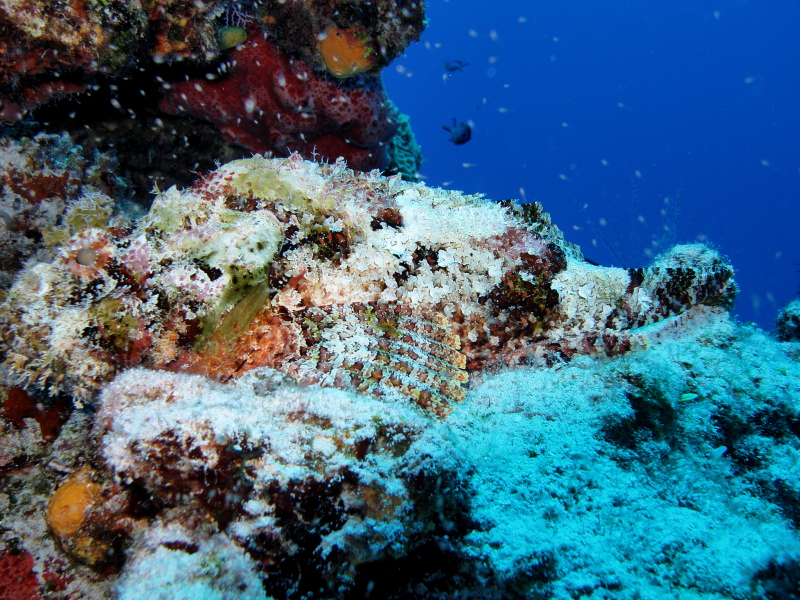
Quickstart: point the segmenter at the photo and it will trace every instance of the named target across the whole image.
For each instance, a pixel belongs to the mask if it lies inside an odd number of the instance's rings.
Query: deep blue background
[[[429,185],[485,194],[490,199],[518,198],[541,201],[569,240],[579,244],[587,257],[606,265],[644,265],[653,242],[708,241],[732,260],[741,290],[735,312],[739,318],[772,329],[776,310],[798,294],[800,277],[800,2],[792,0],[671,1],[509,0],[429,0],[427,9],[429,24],[421,40],[383,72],[390,96],[410,120],[426,160],[419,171]],[[454,118],[473,124],[473,140],[455,147],[442,127]],[[447,74],[443,63],[456,59],[471,63],[463,71]]]

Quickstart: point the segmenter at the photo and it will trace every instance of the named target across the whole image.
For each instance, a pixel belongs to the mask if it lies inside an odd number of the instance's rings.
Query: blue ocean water
[[[592,2],[588,1],[428,0],[428,30],[383,74],[391,98],[410,119],[425,159],[420,172],[427,184],[478,193],[493,199],[514,198],[541,202],[569,240],[579,244],[588,258],[605,265],[640,266],[649,261],[647,253],[671,243],[704,240],[722,251],[734,263],[741,291],[734,312],[741,321],[754,321],[769,331],[778,308],[797,296],[800,286],[800,74],[800,1],[782,0]],[[455,120],[472,126],[472,140],[456,147],[442,128]],[[446,72],[445,62],[456,60],[470,63],[460,71]]]

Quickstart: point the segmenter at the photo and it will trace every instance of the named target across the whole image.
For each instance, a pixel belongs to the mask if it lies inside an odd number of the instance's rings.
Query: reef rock
[[[776,318],[776,328],[775,332],[778,339],[782,341],[793,342],[800,342],[800,300],[795,299],[790,302],[780,310]]]
[[[706,245],[677,246],[642,270],[589,265],[536,204],[521,207],[351,170],[342,163],[314,164],[294,155],[286,159],[251,158],[223,165],[188,189],[159,192],[149,213],[134,222],[116,216],[110,205],[82,220],[81,204],[64,199],[69,223],[45,219],[43,228],[61,237],[21,268],[0,307],[0,349],[5,360],[0,428],[0,566],[30,587],[80,599],[206,597],[243,598],[573,598],[583,596],[666,599],[682,593],[704,599],[769,597],[800,586],[799,369],[794,344],[779,343],[731,320],[727,310],[736,292],[732,268]],[[77,406],[63,425],[43,417],[71,399]],[[27,384],[30,397],[11,387]]]
[[[163,181],[217,160],[241,156],[242,150],[286,156],[295,151],[312,160],[345,157],[352,169],[367,170],[377,168],[415,178],[419,151],[407,121],[387,98],[379,72],[419,36],[425,25],[424,2],[387,0],[365,2],[214,0],[153,0],[149,2],[100,2],[100,6],[65,0],[0,3],[0,123],[20,123],[11,129],[13,136],[32,127],[39,131],[70,131],[86,146],[100,146],[104,152],[117,145],[121,164],[140,178]],[[190,144],[191,156],[182,156]]]
[[[124,481],[141,485],[168,510],[164,520],[174,523],[157,536],[147,530],[146,552],[204,547],[225,528],[225,535],[257,561],[259,570],[266,574],[265,587],[287,594],[319,589],[346,589],[351,585],[358,566],[392,556],[403,556],[435,534],[456,534],[467,505],[460,467],[442,433],[413,407],[336,390],[298,389],[274,369],[262,368],[251,371],[234,385],[213,383],[204,377],[130,369],[104,389],[97,417],[97,436],[106,465]],[[188,519],[206,523],[206,535],[199,529],[189,539],[173,530]]]
[[[228,140],[258,153],[273,152],[283,157],[295,151],[308,158],[333,161],[340,156],[346,157],[349,167],[359,170],[386,169],[390,166],[390,144],[398,128],[399,112],[389,99],[379,76],[344,82],[317,72],[301,59],[287,54],[265,35],[251,30],[251,40],[233,49],[218,78],[195,77],[172,84],[160,105],[161,110],[174,114],[188,114],[212,121]]]

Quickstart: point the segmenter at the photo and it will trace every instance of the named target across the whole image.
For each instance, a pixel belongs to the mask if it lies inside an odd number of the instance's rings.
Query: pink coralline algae
[[[0,557],[0,598],[8,600],[35,600],[41,597],[39,593],[39,580],[33,570],[34,562],[30,554],[26,552],[16,553],[5,552]]]
[[[347,160],[349,167],[357,170],[386,169],[389,163],[388,145],[397,130],[397,111],[389,99],[379,78],[367,77],[349,81],[340,81],[311,69],[303,60],[292,58],[263,36],[253,35],[253,40],[232,50],[226,73],[218,80],[194,78],[173,85],[161,104],[161,110],[175,114],[183,112],[209,120],[217,126],[228,141],[241,145],[256,153],[274,152],[280,156],[296,152],[307,158],[332,161],[341,156]]]

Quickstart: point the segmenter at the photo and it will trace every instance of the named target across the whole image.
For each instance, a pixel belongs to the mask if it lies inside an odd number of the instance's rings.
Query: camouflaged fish
[[[130,228],[85,229],[68,241],[53,262],[32,265],[23,271],[0,309],[0,333],[9,371],[28,382],[88,398],[117,372],[133,365],[198,373],[225,381],[261,365],[276,368],[298,381],[358,390],[371,394],[411,400],[437,415],[446,415],[452,403],[463,399],[470,376],[494,367],[517,364],[549,365],[582,354],[612,356],[646,344],[646,326],[700,307],[729,308],[736,292],[732,269],[716,252],[702,245],[677,246],[646,269],[605,268],[589,264],[550,221],[539,204],[500,203],[369,173],[354,173],[342,163],[319,165],[294,156],[284,159],[254,158],[227,163],[182,192],[174,188],[157,195],[149,214]]]

